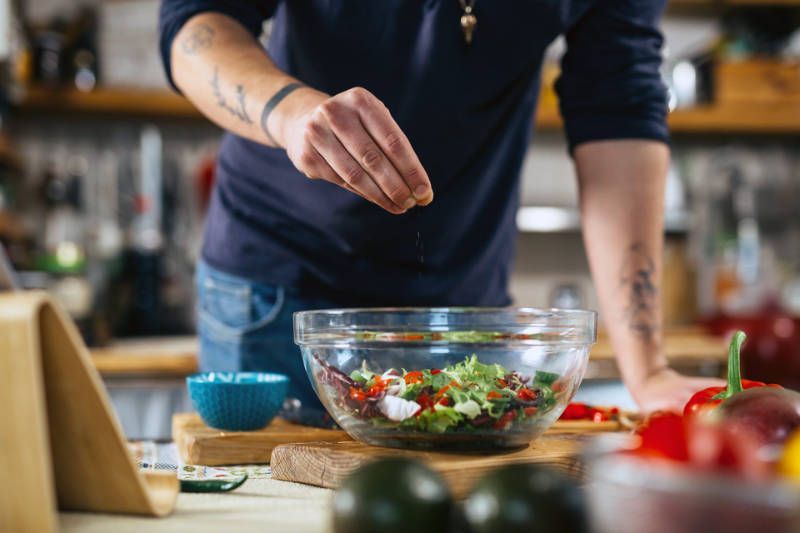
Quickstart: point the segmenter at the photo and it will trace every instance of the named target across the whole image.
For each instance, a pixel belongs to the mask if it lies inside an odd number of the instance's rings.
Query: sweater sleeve
[[[582,143],[595,140],[631,138],[651,139],[668,142],[666,90],[660,75],[662,38],[658,25],[666,0],[599,0],[566,32],[567,50],[562,60],[562,72],[556,86],[570,150]]]
[[[171,50],[172,44],[178,32],[189,19],[202,12],[216,12],[229,16],[243,25],[254,37],[258,37],[261,33],[263,22],[271,16],[279,0],[267,0],[263,1],[249,0],[229,0],[225,1],[205,0],[162,0],[160,5],[159,20],[159,48],[167,80],[172,87],[177,90],[173,81],[171,65]]]

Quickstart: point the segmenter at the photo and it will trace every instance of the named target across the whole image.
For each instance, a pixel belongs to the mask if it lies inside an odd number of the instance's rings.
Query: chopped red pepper
[[[361,402],[364,402],[366,399],[366,395],[364,391],[355,387],[350,387],[349,393],[349,397],[354,400]]]
[[[684,416],[694,416],[703,412],[714,409],[726,399],[745,389],[764,387],[782,388],[778,385],[765,383],[757,381],[743,380],[741,376],[740,353],[741,347],[746,337],[745,332],[737,331],[731,340],[728,352],[728,382],[726,387],[710,387],[697,392],[690,399],[685,406],[683,412]]]
[[[532,401],[536,400],[537,396],[536,392],[528,388],[521,388],[517,393],[517,398],[524,401]]]
[[[430,396],[430,395],[425,392],[422,392],[415,401],[420,405],[420,409],[414,415],[418,416],[426,409],[434,407],[434,402]]]
[[[454,380],[453,380],[443,387],[435,394],[434,399],[435,402],[438,402],[451,387],[459,388],[460,390],[461,386]]]
[[[374,382],[372,386],[367,390],[367,395],[373,397],[378,395],[383,392],[386,388],[389,380],[383,380],[381,376],[374,376]]]
[[[404,377],[405,383],[410,385],[411,384],[419,383],[423,382],[424,378],[422,371],[413,371],[407,373]]]
[[[503,395],[496,391],[493,390],[488,393],[486,397],[490,400],[495,399],[499,399],[503,397]]]
[[[590,420],[596,423],[603,422],[613,419],[618,415],[619,411],[618,407],[607,408],[607,409],[591,406],[587,404],[576,402],[572,402],[566,407],[559,420]]]
[[[577,402],[569,403],[560,417],[561,420],[583,420],[592,418],[595,410],[594,408],[586,404]]]
[[[448,398],[445,396],[440,399],[438,403],[439,405],[446,406],[450,405],[450,403],[449,398]]]
[[[527,407],[523,409],[525,415],[527,416],[531,416],[535,415],[538,411],[538,407]]]
[[[506,388],[508,387],[508,383],[503,379],[499,379],[501,378],[497,379],[497,386],[501,388]]]
[[[506,413],[499,418],[493,425],[493,429],[505,429],[509,425],[515,420],[517,416],[517,410],[513,410]]]
[[[431,375],[436,375],[441,373],[443,371],[439,369],[431,369],[430,371]]]
[[[425,337],[424,334],[417,334],[409,333],[405,335],[405,340],[410,341],[415,341],[424,340]]]

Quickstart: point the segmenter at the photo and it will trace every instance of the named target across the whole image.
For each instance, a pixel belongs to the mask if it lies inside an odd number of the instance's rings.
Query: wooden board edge
[[[276,446],[272,451],[270,461],[273,479],[300,483],[325,488],[336,488],[344,478],[355,469],[369,461],[376,459],[377,457],[366,458],[356,453],[344,452],[340,454],[344,460],[344,465],[339,467],[332,478],[323,463],[319,460],[320,452],[314,445],[321,444],[332,444],[328,442],[309,442],[300,444],[293,443]],[[300,468],[295,468],[296,463],[302,460],[301,453],[307,454]],[[290,476],[291,471],[300,472],[300,476]]]

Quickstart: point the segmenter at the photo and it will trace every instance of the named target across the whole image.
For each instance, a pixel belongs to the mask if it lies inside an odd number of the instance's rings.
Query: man
[[[710,380],[683,377],[668,369],[662,352],[659,284],[663,239],[663,193],[669,156],[665,118],[665,92],[659,76],[661,37],[657,27],[664,0],[306,0],[264,1],[163,0],[161,11],[161,49],[170,81],[209,118],[229,131],[222,144],[198,277],[201,365],[207,369],[275,370],[291,375],[290,394],[309,404],[316,402],[291,339],[291,312],[308,308],[385,305],[463,305],[498,306],[510,304],[507,283],[512,262],[520,167],[530,139],[544,49],[559,35],[566,35],[567,49],[557,87],[570,148],[577,169],[584,236],[605,322],[626,384],[643,409],[680,408],[692,392],[708,385]],[[273,17],[273,28],[266,50],[256,41],[265,19]]]

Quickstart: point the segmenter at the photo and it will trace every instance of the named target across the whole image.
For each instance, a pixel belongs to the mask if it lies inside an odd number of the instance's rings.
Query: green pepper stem
[[[741,348],[746,338],[746,334],[742,331],[736,331],[733,336],[730,343],[728,352],[727,375],[727,389],[715,396],[714,399],[725,399],[743,390],[742,382],[740,356]]]

